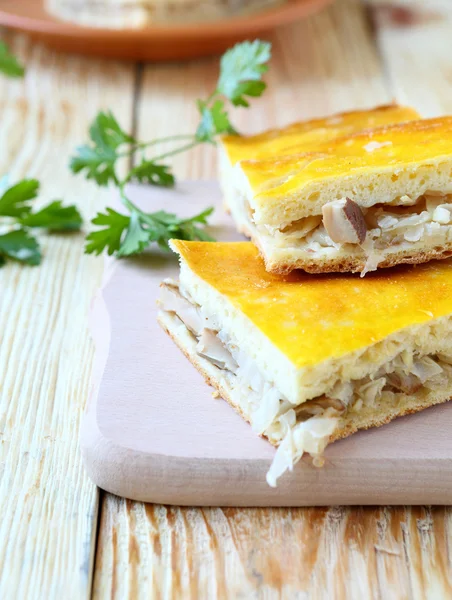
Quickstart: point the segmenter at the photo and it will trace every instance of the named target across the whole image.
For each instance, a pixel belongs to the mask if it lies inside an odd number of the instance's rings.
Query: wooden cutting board
[[[358,433],[327,448],[325,467],[318,469],[303,461],[280,479],[278,488],[272,489],[266,484],[265,475],[275,451],[272,446],[252,432],[251,428],[222,399],[213,399],[211,389],[156,322],[158,287],[162,278],[178,275],[177,261],[174,255],[150,252],[132,260],[107,260],[103,286],[93,303],[90,321],[96,350],[92,389],[82,427],[81,446],[87,471],[94,482],[107,491],[136,500],[181,505],[258,506],[298,506],[344,504],[452,504],[452,403],[399,419],[381,428]],[[240,239],[221,207],[219,190],[214,183],[183,183],[177,191],[141,188],[131,188],[131,196],[148,211],[163,208],[188,216],[212,204],[218,206],[213,221],[213,235],[222,240]]]

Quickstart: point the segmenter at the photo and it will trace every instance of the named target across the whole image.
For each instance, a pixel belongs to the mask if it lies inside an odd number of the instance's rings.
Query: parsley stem
[[[157,161],[177,154],[188,150],[198,145],[203,142],[197,140],[193,140],[192,142],[186,145],[171,151],[162,154],[152,158],[153,161]]]
[[[130,180],[129,175],[119,184],[120,197],[123,204],[130,212],[135,212],[143,216],[147,215],[127,197],[125,193],[125,187]]]
[[[145,213],[128,198],[125,194],[124,188],[125,186],[125,182],[123,182],[120,187],[120,192],[121,200],[124,206],[128,209],[130,213],[136,212],[138,214],[143,217],[146,217],[146,213]]]
[[[208,105],[217,94],[218,96],[218,91],[216,88],[210,95],[205,102],[206,105]]]
[[[176,135],[160,138],[147,142],[138,142],[134,144],[132,143],[127,151],[122,152],[118,153],[118,157],[125,157],[129,156],[134,152],[138,150],[144,149],[152,146],[173,141],[184,140],[193,140],[194,136],[190,134],[185,134],[181,135]]]
[[[143,147],[147,147],[166,142],[170,141],[186,139],[193,139],[193,134],[181,134],[179,135],[174,135],[155,139],[151,141],[138,143],[135,147],[138,148]]]

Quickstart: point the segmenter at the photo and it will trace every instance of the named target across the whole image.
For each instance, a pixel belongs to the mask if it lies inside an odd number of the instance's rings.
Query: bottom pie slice
[[[316,466],[321,466],[323,452],[327,444],[366,428],[380,426],[395,418],[448,400],[452,395],[452,261],[431,262],[425,265],[376,272],[363,279],[353,275],[308,275],[296,272],[283,276],[267,272],[255,246],[248,242],[223,243],[172,241],[171,246],[180,256],[180,281],[165,280],[162,284],[160,323],[206,380],[249,422],[256,433],[263,435],[278,449],[267,475],[267,482],[274,487],[279,476],[294,465],[305,453],[311,455]]]

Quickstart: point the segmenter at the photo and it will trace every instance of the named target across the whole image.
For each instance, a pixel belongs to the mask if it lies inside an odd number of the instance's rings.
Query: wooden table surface
[[[0,599],[154,598],[298,598],[355,599],[444,598],[452,596],[452,509],[440,507],[311,508],[305,509],[206,509],[165,507],[128,501],[97,491],[83,471],[78,446],[79,426],[88,394],[93,353],[86,320],[89,303],[102,275],[102,259],[84,256],[82,235],[51,238],[45,245],[45,259],[38,269],[10,264],[0,272]],[[404,1],[402,10],[387,2],[362,3],[358,0],[340,0],[329,9],[307,21],[282,28],[270,36],[275,48],[266,94],[248,110],[236,111],[236,124],[245,132],[334,111],[371,106],[396,99],[416,106],[426,117],[452,112],[452,6],[448,0]],[[61,197],[80,206],[87,219],[106,202],[109,193],[70,175],[67,165],[71,150],[86,138],[87,125],[99,109],[111,108],[124,126],[146,139],[166,134],[192,132],[197,120],[194,99],[210,94],[219,66],[216,58],[181,64],[143,65],[58,55],[20,36],[4,35],[29,68],[24,82],[0,78],[0,171],[16,179],[27,175],[41,178],[45,198]],[[212,178],[215,174],[215,153],[202,147],[173,161],[180,178]]]

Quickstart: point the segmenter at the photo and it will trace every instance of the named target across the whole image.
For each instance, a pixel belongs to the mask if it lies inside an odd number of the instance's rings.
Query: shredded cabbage
[[[367,383],[358,388],[358,394],[361,399],[366,406],[373,406],[377,397],[379,397],[386,383],[386,378],[382,377]]]
[[[272,487],[276,487],[278,478],[287,470],[292,471],[295,463],[302,457],[305,452],[315,456],[321,455],[325,448],[331,435],[338,425],[339,419],[335,418],[314,417],[304,422],[299,423],[292,428],[288,430],[283,440],[277,450],[272,463],[266,476],[267,483]]]
[[[315,466],[322,466],[322,453],[347,409],[354,411],[371,408],[379,401],[396,402],[398,393],[412,394],[422,387],[434,390],[452,381],[452,354],[442,354],[420,357],[408,350],[403,350],[376,372],[360,380],[337,383],[323,394],[294,406],[278,390],[273,383],[265,379],[252,358],[239,351],[225,332],[212,329],[216,317],[208,318],[198,306],[175,283],[167,281],[163,289],[162,298],[165,310],[176,313],[198,340],[196,348],[199,354],[217,366],[234,391],[238,393],[240,408],[249,417],[254,431],[265,435],[273,442],[279,445],[267,475],[268,484],[275,487],[279,477],[287,470],[292,470],[294,464],[306,453],[312,455]],[[191,321],[186,317],[196,315]]]
[[[272,424],[279,411],[281,394],[275,387],[267,384],[267,388],[261,398],[256,410],[251,413],[251,422],[253,431],[259,434],[264,433]]]
[[[442,368],[431,357],[425,356],[424,358],[418,359],[414,361],[412,369],[412,373],[420,379],[421,383],[423,383],[441,373],[442,373]]]

